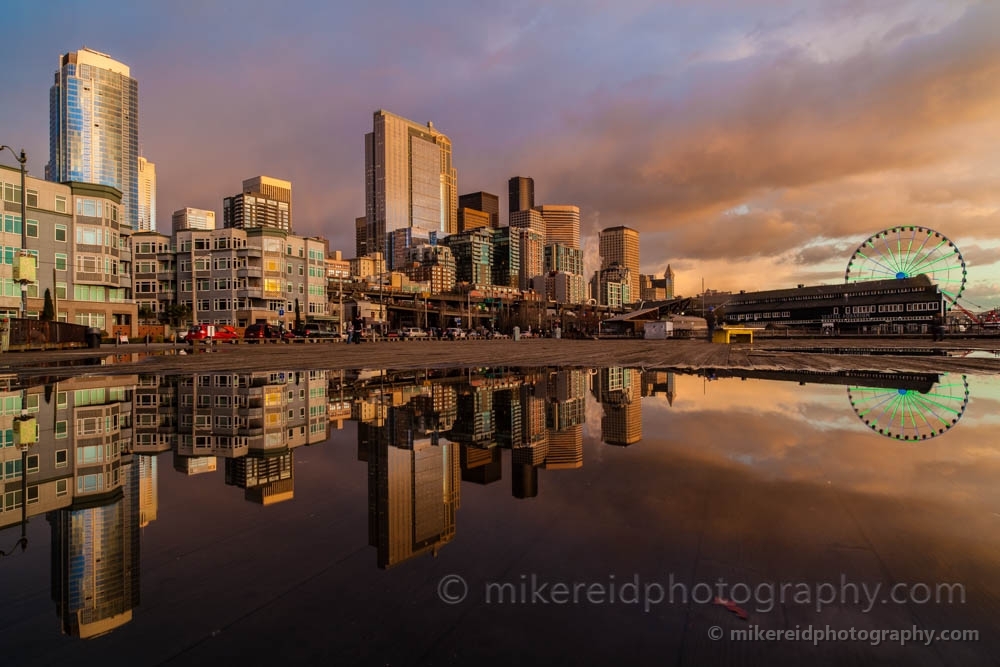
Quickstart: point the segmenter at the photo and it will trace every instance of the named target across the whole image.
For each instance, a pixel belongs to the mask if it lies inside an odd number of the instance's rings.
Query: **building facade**
[[[534,208],[534,182],[532,178],[516,176],[509,179],[508,184],[508,212],[509,216],[518,211],[530,210]]]
[[[638,298],[640,293],[639,277],[640,263],[639,232],[626,226],[617,226],[604,229],[599,232],[599,252],[601,259],[601,270],[616,265],[629,269],[630,293],[633,298]]]
[[[113,188],[121,192],[122,224],[134,230],[139,225],[139,192],[138,185],[139,149],[139,110],[137,81],[130,76],[129,67],[100,52],[84,48],[78,51],[63,54],[50,91],[50,159],[45,171],[46,180],[62,183],[72,182],[93,183]]]
[[[575,249],[580,249],[580,212],[579,207],[571,205],[542,205],[535,208],[545,221],[546,231],[546,244],[562,244]]]
[[[458,232],[458,212],[457,173],[452,164],[452,146],[449,138],[435,129],[432,123],[421,125],[383,110],[373,113],[373,131],[365,135],[367,251],[384,251],[387,246],[387,237],[396,230],[411,229],[413,238],[430,238],[432,234],[444,236]],[[387,256],[392,270],[394,258],[390,252]]]
[[[138,183],[138,219],[136,230],[141,231],[156,231],[157,226],[156,219],[156,179],[155,164],[150,162],[143,157],[139,157],[139,162],[137,171]]]
[[[102,185],[79,183],[58,184],[28,176],[25,183],[28,252],[35,256],[38,266],[36,282],[28,285],[28,317],[40,317],[44,307],[44,296],[47,289],[53,302],[55,319],[99,328],[109,332],[116,326],[125,328],[125,333],[131,334],[136,311],[132,298],[132,258],[128,240],[132,231],[122,219],[121,194],[116,189]],[[21,244],[20,175],[18,170],[0,165],[0,182],[3,186],[3,225],[0,237],[3,253],[0,269],[0,312],[15,318],[20,308],[20,286],[13,282],[13,263]]]
[[[257,177],[244,182],[244,190],[239,194],[223,199],[223,225],[227,228],[249,229],[268,228],[290,233],[293,231],[291,212],[291,183],[265,177]]]
[[[186,230],[212,230],[216,229],[216,215],[214,211],[200,209],[188,207],[174,212],[172,216],[172,231],[175,232]]]
[[[482,191],[460,195],[458,202],[459,209],[467,208],[486,213],[490,215],[488,226],[494,229],[499,228],[499,196],[489,193]]]

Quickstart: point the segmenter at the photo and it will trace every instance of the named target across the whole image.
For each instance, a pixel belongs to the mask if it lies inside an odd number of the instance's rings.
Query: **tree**
[[[55,318],[55,309],[50,290],[47,287],[44,292],[44,301],[43,310],[40,319],[43,321],[53,321]]]
[[[190,317],[191,313],[191,308],[186,305],[174,303],[167,306],[163,314],[167,322],[174,327],[180,326],[183,321]]]
[[[141,305],[138,310],[138,316],[141,322],[148,324],[149,320],[153,319],[155,314],[153,310],[147,305]]]

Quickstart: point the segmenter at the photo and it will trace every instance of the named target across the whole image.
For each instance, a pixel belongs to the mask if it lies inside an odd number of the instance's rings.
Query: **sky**
[[[516,175],[534,177],[537,203],[579,205],[586,267],[596,268],[598,230],[624,224],[640,231],[642,272],[662,274],[668,262],[677,274],[677,291],[760,289],[842,282],[846,265],[865,238],[896,225],[921,225],[941,232],[959,247],[969,268],[963,303],[972,308],[1000,305],[1000,44],[1000,2],[912,0],[615,0],[380,2],[128,2],[9,2],[4,13],[4,97],[0,141],[27,149],[30,173],[41,177],[48,158],[48,93],[60,54],[87,46],[125,62],[139,83],[141,153],[156,165],[158,228],[169,232],[170,212],[188,206],[215,210],[221,219],[222,198],[238,193],[243,179],[262,174],[292,181],[296,234],[324,236],[347,257],[354,256],[354,218],[364,214],[364,137],[378,108],[436,127],[451,138],[460,193],[484,190],[501,196],[501,219],[506,220],[506,179]]]

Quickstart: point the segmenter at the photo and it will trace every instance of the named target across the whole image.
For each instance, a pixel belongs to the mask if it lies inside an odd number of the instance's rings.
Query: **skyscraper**
[[[205,210],[188,207],[174,212],[172,216],[172,231],[175,232],[194,229],[199,230],[212,230],[216,229],[216,215],[214,211]]]
[[[121,190],[125,223],[133,229],[138,227],[139,218],[138,201],[139,134],[138,89],[136,80],[130,77],[129,67],[100,52],[84,48],[78,51],[63,54],[50,91],[50,160],[45,170],[47,180],[58,182],[78,182],[105,185]]]
[[[489,193],[482,191],[460,195],[458,202],[459,209],[468,208],[490,214],[489,227],[494,229],[499,228],[499,196]]]
[[[368,252],[386,252],[388,235],[399,229],[412,229],[411,239],[426,239],[458,232],[457,210],[458,206],[457,173],[452,164],[452,148],[450,139],[435,129],[432,123],[421,125],[383,110],[373,113],[373,131],[365,135],[367,246]],[[392,255],[387,254],[387,259],[392,262]]]
[[[599,252],[601,259],[601,269],[606,269],[616,264],[629,270],[629,284],[631,297],[634,301],[640,297],[639,282],[639,269],[640,261],[639,234],[636,230],[623,226],[617,226],[604,229],[599,234]]]
[[[508,184],[509,215],[519,211],[528,210],[534,208],[534,183],[532,178],[516,176],[509,179]]]
[[[542,216],[545,221],[546,231],[545,245],[558,243],[579,250],[580,246],[580,212],[579,207],[571,205],[541,205],[535,208]]]
[[[145,157],[139,157],[138,170],[138,225],[136,229],[140,231],[156,231],[156,179],[155,164],[150,162]]]
[[[223,199],[223,222],[225,228],[253,229],[263,227],[277,229],[291,233],[293,229],[292,224],[292,198],[290,182],[265,176],[259,176],[243,181],[242,193]]]

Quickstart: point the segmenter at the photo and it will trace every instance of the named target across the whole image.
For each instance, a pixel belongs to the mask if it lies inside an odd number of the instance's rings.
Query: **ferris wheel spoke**
[[[930,258],[921,264],[913,268],[913,272],[920,272],[943,261],[954,260],[954,254],[948,254],[931,261]],[[947,267],[950,268],[959,268],[956,266],[954,267]]]
[[[877,260],[872,257],[867,257],[863,252],[858,251],[858,255],[864,259],[867,260],[876,266],[883,268],[886,275],[892,275],[894,276],[897,272],[889,267],[884,265]],[[874,274],[874,269],[869,270]]]
[[[924,238],[920,245],[917,249],[913,254],[914,262],[919,261],[919,258],[925,256],[924,249],[931,237],[928,233]],[[914,230],[914,237],[917,233],[917,230]]]
[[[884,254],[881,249],[877,247],[870,243],[869,245],[882,257],[891,268],[892,274],[897,274],[900,270],[898,266],[894,261],[890,250],[886,244],[886,249],[889,253],[889,258]]]

